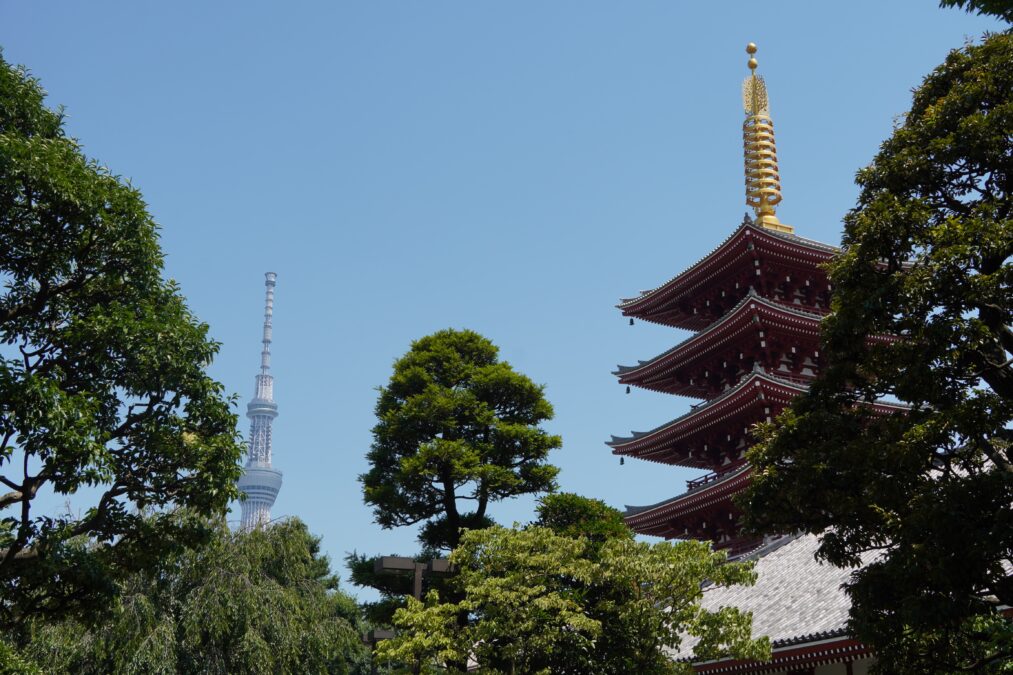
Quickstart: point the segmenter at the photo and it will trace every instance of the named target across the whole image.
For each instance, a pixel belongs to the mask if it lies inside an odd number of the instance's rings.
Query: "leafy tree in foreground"
[[[141,517],[138,510],[178,505],[204,515],[223,512],[235,494],[242,446],[236,435],[236,420],[221,387],[204,372],[218,348],[187,308],[174,283],[164,281],[156,226],[137,191],[84,155],[76,142],[64,135],[62,114],[46,109],[38,82],[0,58],[0,343],[0,495],[0,627],[12,625],[30,615],[96,609],[111,592],[117,575],[149,564],[174,545],[192,543],[206,534],[202,527],[161,515]],[[78,515],[51,517],[32,507],[40,491],[69,496],[85,486],[97,487],[95,500]],[[88,537],[95,545],[84,547],[67,545],[76,537]]]
[[[230,533],[222,523],[209,545],[168,557],[154,571],[137,573],[122,583],[120,599],[112,612],[92,628],[71,620],[55,623],[37,622],[21,652],[48,672],[99,673],[335,673],[366,672],[367,655],[356,628],[358,610],[353,599],[338,590],[338,579],[331,574],[327,558],[319,553],[319,542],[300,521],[290,520],[246,533]]]
[[[374,507],[375,521],[385,528],[423,524],[420,536],[426,555],[458,546],[462,530],[491,525],[488,508],[492,502],[516,496],[553,490],[558,469],[545,461],[550,450],[561,446],[561,438],[547,433],[538,425],[552,418],[553,411],[540,386],[498,359],[498,347],[474,331],[447,329],[413,342],[410,351],[395,362],[389,385],[380,389],[373,446],[368,454],[371,469],[361,477],[366,503]],[[391,596],[410,592],[410,579],[373,576],[371,559],[353,555],[349,561],[356,583],[372,586]]]
[[[1013,660],[1013,629],[996,608],[1013,605],[1013,336],[1010,326],[1013,315],[1013,201],[1013,35],[1004,32],[954,52],[915,90],[911,112],[856,180],[862,189],[857,206],[845,217],[845,250],[829,267],[834,286],[833,312],[823,323],[825,367],[813,389],[763,433],[763,441],[750,452],[755,475],[746,500],[752,525],[767,531],[803,530],[821,535],[820,556],[837,565],[855,565],[864,552],[879,551],[882,557],[859,571],[850,587],[853,630],[874,647],[887,672],[948,672],[1008,666]],[[910,413],[874,418],[861,403],[890,397],[911,404]],[[898,335],[894,342],[870,344],[868,336]]]
[[[4,641],[0,641],[0,675],[43,675],[43,671],[19,653],[8,643]]]
[[[968,12],[974,12],[983,15],[992,15],[1004,20],[1009,23],[1013,23],[1013,0],[940,0],[940,7],[957,7],[963,9]]]
[[[661,649],[666,639],[679,630],[676,624],[659,629],[659,616],[655,611],[642,612],[643,592],[642,583],[627,583],[620,577],[601,583],[584,584],[570,579],[570,592],[581,598],[587,616],[604,627],[590,650],[583,655],[584,671],[615,675],[630,673],[664,673],[670,670],[669,658]],[[541,500],[535,525],[548,528],[560,536],[586,539],[585,558],[599,565],[610,562],[602,552],[614,550],[606,546],[621,547],[633,545],[633,533],[626,525],[620,512],[601,501],[567,493],[547,495]],[[764,653],[766,640],[749,645],[745,641],[750,635],[750,622],[735,612],[719,615],[705,615],[697,627],[709,626],[714,640],[735,645],[738,655]],[[548,661],[551,672],[581,672],[573,654],[557,653]],[[699,550],[689,550],[678,564],[696,565],[695,569],[683,571],[689,576],[706,574],[700,568],[701,563],[708,566],[714,561]],[[632,557],[645,565],[677,563],[670,559],[643,557],[645,552],[652,550],[639,545]],[[710,657],[720,653],[712,643],[697,646],[697,654]],[[629,574],[650,583],[657,571],[644,571]],[[695,595],[682,600],[696,602],[700,599]]]
[[[466,532],[450,557],[457,571],[448,584],[461,600],[442,604],[437,591],[431,591],[424,603],[412,599],[394,615],[400,635],[379,645],[378,657],[409,663],[418,660],[423,672],[461,672],[453,666],[472,658],[482,673],[662,674],[693,671],[688,665],[673,662],[664,649],[677,647],[687,635],[699,638],[695,653],[702,659],[729,654],[739,658],[761,659],[769,656],[768,640],[751,640],[751,616],[729,607],[712,613],[701,608],[702,583],[734,584],[751,583],[756,579],[749,564],[726,564],[724,554],[712,552],[706,543],[696,542],[646,544],[635,542],[629,533],[613,536],[602,533],[612,528],[608,525],[592,528],[599,539],[559,534],[541,525],[510,529],[497,526]],[[571,522],[567,528],[579,530],[579,523]],[[469,618],[462,628],[460,618],[462,614]]]

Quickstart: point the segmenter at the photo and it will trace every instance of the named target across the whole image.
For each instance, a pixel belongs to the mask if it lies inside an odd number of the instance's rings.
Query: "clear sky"
[[[278,272],[273,353],[276,382],[275,463],[285,478],[273,515],[302,517],[340,568],[345,551],[413,554],[413,530],[380,531],[362,500],[357,476],[364,471],[377,388],[413,339],[444,327],[471,328],[491,338],[514,367],[544,385],[557,414],[548,427],[565,439],[552,461],[561,467],[560,486],[616,505],[650,503],[682,492],[692,471],[614,458],[604,444],[610,435],[651,428],[687,411],[690,400],[637,390],[628,396],[610,373],[617,364],[650,358],[689,334],[641,322],[631,328],[614,307],[617,300],[662,283],[707,253],[737,227],[743,216],[740,83],[747,73],[744,45],[755,40],[776,126],[784,199],[778,215],[801,235],[835,244],[856,193],[852,180],[909,105],[910,91],[953,48],[1000,24],[923,0],[808,2],[569,1],[291,2],[65,2],[0,0],[0,42],[7,60],[27,65],[49,91],[49,104],[66,106],[69,129],[89,153],[140,188],[161,228],[167,275],[179,281],[191,307],[223,345],[211,372],[246,404],[258,369],[264,271]],[[528,499],[498,505],[492,514],[504,523],[529,520],[534,504]]]

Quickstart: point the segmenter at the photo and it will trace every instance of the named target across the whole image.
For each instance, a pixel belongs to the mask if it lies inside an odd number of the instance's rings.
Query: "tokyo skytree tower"
[[[282,473],[272,467],[272,423],[278,412],[273,397],[273,378],[270,372],[270,347],[272,340],[272,318],[276,273],[270,272],[265,274],[266,297],[260,373],[256,376],[255,396],[247,405],[247,416],[251,422],[248,459],[238,485],[240,491],[246,495],[245,501],[241,502],[241,529],[248,530],[267,525],[271,519],[270,512],[282,484]]]

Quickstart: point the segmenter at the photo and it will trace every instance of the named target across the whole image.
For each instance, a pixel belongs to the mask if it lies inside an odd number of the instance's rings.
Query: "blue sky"
[[[69,129],[92,155],[140,188],[161,228],[167,275],[178,280],[193,309],[223,346],[211,372],[246,404],[258,365],[264,271],[277,271],[274,368],[280,416],[275,424],[275,463],[286,477],[273,514],[299,516],[318,534],[338,567],[346,551],[408,554],[415,549],[413,530],[381,531],[362,502],[357,475],[364,471],[376,392],[412,339],[445,327],[472,328],[491,338],[515,367],[544,385],[557,417],[547,427],[565,438],[556,456],[561,487],[618,505],[650,503],[680,493],[693,472],[632,461],[621,467],[603,443],[612,435],[651,428],[686,411],[690,400],[641,391],[626,395],[609,371],[655,355],[689,334],[640,322],[631,328],[614,307],[617,300],[658,285],[704,255],[739,225],[743,214],[740,82],[747,73],[744,44],[755,40],[775,122],[785,198],[778,215],[804,236],[835,243],[856,193],[852,180],[909,105],[910,91],[953,48],[999,24],[924,0],[754,3],[557,1],[553,2],[65,2],[0,0],[0,42],[7,60],[27,65],[49,91],[49,105],[66,105]],[[496,506],[493,515],[505,523],[530,519],[532,499]]]

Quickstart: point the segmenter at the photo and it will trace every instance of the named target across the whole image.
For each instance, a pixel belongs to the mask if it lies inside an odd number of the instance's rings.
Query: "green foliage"
[[[0,675],[42,675],[42,671],[35,665],[25,658],[6,641],[0,640]]]
[[[545,461],[550,450],[561,446],[561,438],[547,433],[537,425],[552,418],[553,410],[543,393],[543,388],[498,359],[498,347],[474,331],[447,329],[414,341],[409,352],[396,361],[388,386],[380,388],[373,444],[368,454],[371,469],[361,477],[365,502],[373,506],[376,523],[388,528],[424,523],[419,537],[424,549],[418,559],[425,560],[457,546],[462,530],[491,526],[488,510],[490,503],[515,496],[553,490],[558,469]],[[375,622],[388,624],[395,609],[404,604],[402,596],[413,590],[410,577],[374,574],[373,558],[353,553],[346,559],[354,583],[380,590],[383,600],[365,605],[367,616]],[[437,579],[426,581],[429,588],[446,589],[444,583]],[[473,510],[461,510],[465,503]]]
[[[25,71],[0,60],[0,298],[0,480],[8,491],[0,494],[0,626],[11,626],[31,615],[97,611],[113,592],[115,579],[180,545],[191,545],[207,534],[203,527],[164,515],[140,516],[147,507],[162,515],[165,506],[185,506],[203,515],[223,512],[235,494],[242,446],[236,434],[236,420],[220,385],[204,372],[219,348],[189,311],[175,284],[161,279],[162,259],[155,225],[138,191],[84,156],[78,144],[64,135],[61,114],[45,108],[42,89]],[[96,500],[79,515],[45,516],[32,509],[40,490],[68,496],[87,486],[97,488]],[[93,545],[74,545],[79,537],[87,537]]]
[[[553,416],[552,408],[543,395],[543,388],[498,359],[498,349],[487,339],[471,331],[444,330],[413,342],[410,351],[396,362],[389,384],[380,389],[373,446],[368,454],[371,470],[362,476],[365,502],[373,506],[376,521],[385,528],[426,523],[421,536],[424,544],[431,549],[450,549],[457,545],[461,529],[488,526],[487,507],[491,501],[553,489],[557,469],[545,462],[549,451],[562,445],[558,436],[549,435],[537,426]],[[473,501],[474,511],[460,512],[457,500]]]
[[[600,500],[587,498],[571,493],[548,494],[540,500],[536,524],[553,530],[556,534],[572,537],[585,537],[594,545],[613,538],[629,538],[633,536],[631,530],[626,526],[621,513]]]
[[[845,219],[845,250],[829,267],[834,286],[833,313],[823,322],[825,368],[807,396],[800,398],[777,422],[762,429],[762,441],[749,454],[756,471],[744,504],[754,528],[770,531],[802,530],[822,534],[819,555],[837,565],[856,564],[863,552],[881,551],[881,558],[860,570],[851,586],[853,631],[876,648],[883,667],[890,672],[937,672],[990,667],[1012,659],[1013,627],[996,613],[998,604],[1013,605],[1013,431],[1013,331],[1009,328],[1013,317],[1013,228],[1010,192],[1013,170],[1013,35],[1003,32],[951,53],[914,93],[911,111],[869,166],[858,173],[859,202]],[[864,403],[886,398],[911,404],[909,413],[874,416]]]
[[[1013,0],[940,0],[940,7],[955,7],[963,9],[968,12],[973,12],[983,15],[991,15],[999,18],[1009,23],[1013,23]]]
[[[22,652],[44,666],[47,672],[100,673],[332,673],[365,672],[366,653],[357,630],[357,610],[354,600],[338,590],[338,579],[330,573],[328,559],[320,554],[318,539],[310,535],[301,521],[291,520],[246,533],[231,533],[221,524],[208,545],[167,558],[154,571],[138,573],[123,582],[118,604],[102,621],[90,627],[71,619],[56,623],[35,622]]]
[[[686,664],[675,664],[664,650],[677,647],[687,635],[701,639],[695,650],[703,659],[730,654],[740,658],[768,658],[770,644],[764,639],[751,641],[751,615],[727,607],[714,614],[699,607],[705,580],[724,585],[754,582],[750,564],[726,564],[724,555],[699,542],[646,544],[633,541],[629,531],[594,542],[583,536],[561,535],[546,527],[533,525],[522,529],[494,527],[466,532],[450,557],[457,571],[449,583],[459,602],[442,602],[437,591],[431,591],[424,603],[412,599],[394,615],[400,635],[379,645],[378,657],[406,663],[419,662],[423,672],[460,672],[460,665],[472,657],[482,673],[640,673],[645,675],[691,671]],[[602,532],[600,525],[590,524],[591,532]],[[586,499],[589,508],[597,508],[595,501]]]

